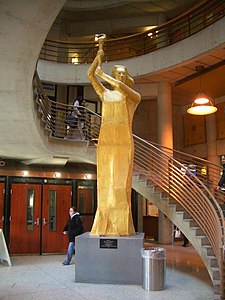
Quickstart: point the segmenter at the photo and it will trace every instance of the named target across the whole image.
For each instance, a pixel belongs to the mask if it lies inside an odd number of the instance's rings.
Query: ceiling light
[[[26,176],[24,177],[28,176],[29,172],[26,170],[24,171],[23,172],[23,176]]]
[[[217,109],[213,104],[209,97],[208,97],[203,93],[199,93],[196,97],[191,106],[187,111],[187,113],[194,115],[208,115],[216,112],[217,110]]]
[[[204,69],[204,66],[197,66],[196,69],[197,72],[199,72],[200,85],[200,92],[198,93],[191,106],[187,111],[187,113],[194,115],[208,115],[216,112],[217,110],[217,108],[213,105],[212,100],[211,98],[201,91],[202,88],[201,83],[201,73]]]
[[[55,172],[55,178],[60,178],[61,177],[61,173],[57,172]]]

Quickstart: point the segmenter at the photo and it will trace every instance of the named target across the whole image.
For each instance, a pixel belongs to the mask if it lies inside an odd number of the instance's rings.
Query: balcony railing
[[[145,32],[121,38],[106,40],[104,49],[105,53],[105,61],[111,61],[125,59],[142,55],[149,53],[161,48],[171,45],[188,37],[200,31],[224,17],[225,13],[225,4],[224,0],[208,0],[191,10],[170,21]],[[97,42],[75,43],[52,40],[46,39],[41,50],[39,57],[41,59],[70,64],[84,64],[92,62],[98,50],[98,46]]]
[[[81,140],[90,142],[94,145],[96,143],[98,138],[100,127],[100,116],[96,113],[90,110],[84,106],[76,106],[77,112],[74,112],[74,106],[61,103],[50,100],[43,89],[42,85],[38,76],[37,72],[34,78],[35,92],[35,100],[38,105],[38,109],[42,116],[42,119],[45,124],[45,128],[50,131],[50,135],[55,138],[60,139],[65,139],[73,141],[76,140],[82,141]]]

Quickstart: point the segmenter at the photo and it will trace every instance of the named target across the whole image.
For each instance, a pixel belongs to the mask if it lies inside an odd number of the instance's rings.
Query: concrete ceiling
[[[198,92],[203,91],[213,98],[217,98],[221,97],[225,95],[225,46],[221,48],[213,50],[213,51],[204,55],[200,56],[188,63],[186,63],[182,66],[174,67],[169,70],[164,71],[144,77],[136,79],[136,83],[150,83],[162,81],[168,81],[172,83],[173,87],[173,99],[174,103],[182,105],[189,104],[193,101],[193,98]],[[201,72],[197,72],[195,68],[202,65],[205,69]]]
[[[137,1],[133,0],[108,0],[106,1],[71,0],[67,1],[57,17],[50,31],[49,38],[54,37],[57,39],[71,41],[92,41],[96,32],[104,32],[107,36],[108,39],[124,36],[135,33],[142,32],[150,26],[154,26],[159,25],[173,18],[186,11],[190,8],[205,1],[187,0],[184,1],[180,0],[141,0]],[[57,38],[55,35],[56,32],[60,32]]]

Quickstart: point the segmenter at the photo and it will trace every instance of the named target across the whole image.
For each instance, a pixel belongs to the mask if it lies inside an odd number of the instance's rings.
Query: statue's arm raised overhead
[[[106,89],[96,76],[96,70],[97,68],[101,68],[102,62],[104,55],[103,47],[105,39],[105,35],[102,35],[99,39],[99,51],[98,51],[96,56],[87,73],[89,79],[94,89],[102,101],[102,98],[103,94]]]
[[[98,79],[96,75],[102,79],[106,82],[110,84],[113,89],[118,91],[125,96],[127,100],[133,103],[138,104],[140,101],[140,96],[137,92],[132,89],[134,82],[127,71],[126,67],[119,65],[114,66],[112,72],[112,76],[108,75],[109,74],[104,73],[101,67],[104,54],[103,47],[105,39],[105,35],[102,35],[99,39],[99,50],[96,56],[87,73],[90,80],[96,92],[102,101],[105,94],[104,93],[107,89],[103,85]]]

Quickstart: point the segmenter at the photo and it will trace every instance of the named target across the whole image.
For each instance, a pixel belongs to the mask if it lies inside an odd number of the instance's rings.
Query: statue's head
[[[134,81],[130,75],[129,74],[125,66],[119,65],[115,65],[113,68],[112,73],[112,77],[113,77],[118,80],[126,84],[127,86],[132,87],[134,85]]]

